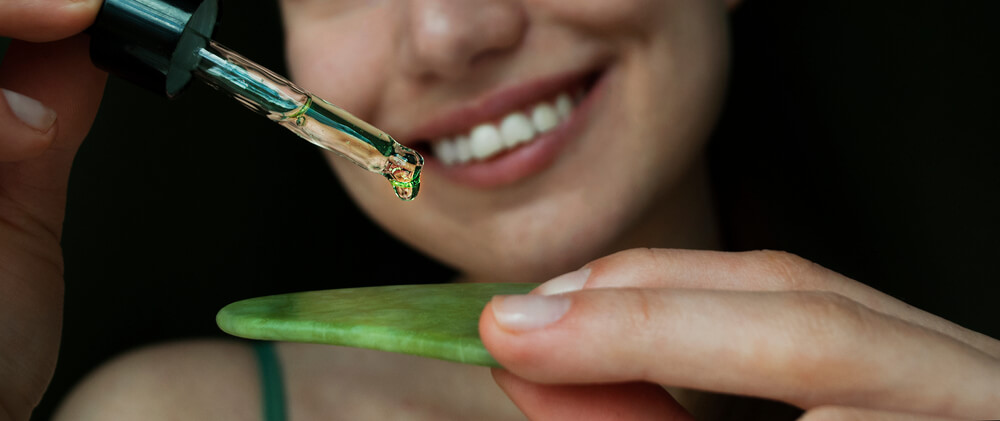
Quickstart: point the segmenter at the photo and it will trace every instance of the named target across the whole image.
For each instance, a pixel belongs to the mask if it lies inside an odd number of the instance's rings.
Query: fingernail
[[[44,133],[51,129],[57,118],[55,111],[45,106],[40,102],[27,96],[11,91],[4,89],[0,89],[14,115],[24,123],[33,128]]]
[[[542,284],[536,288],[536,292],[542,295],[552,295],[559,294],[581,290],[587,281],[591,272],[590,268],[583,268],[576,271],[564,274],[550,280]]]
[[[571,302],[569,297],[561,296],[529,295],[510,295],[506,296],[497,296],[492,299],[492,309],[494,317],[499,325],[506,330],[519,331],[528,331],[542,328],[557,321],[569,310]]]

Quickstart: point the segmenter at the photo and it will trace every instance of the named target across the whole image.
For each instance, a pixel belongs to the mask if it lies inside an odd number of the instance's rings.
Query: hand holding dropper
[[[342,155],[369,170],[385,175],[401,198],[410,200],[418,193],[421,157],[374,127],[313,96],[285,80],[209,40],[216,17],[216,0],[197,1],[99,0],[28,2],[0,0],[0,37],[15,38],[0,62],[0,243],[0,337],[4,338],[0,357],[0,421],[28,419],[52,377],[59,348],[64,287],[60,242],[70,167],[78,147],[89,130],[98,108],[107,75],[95,68],[92,60],[107,70],[169,97],[178,93],[195,75],[309,140]],[[86,37],[74,36],[90,27],[90,57]]]

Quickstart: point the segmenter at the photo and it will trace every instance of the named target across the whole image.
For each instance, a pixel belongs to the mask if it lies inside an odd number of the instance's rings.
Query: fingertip
[[[93,24],[102,5],[103,0],[69,0],[55,6],[51,12],[41,18],[42,22],[34,39],[27,39],[36,42],[48,42],[68,38],[84,31]]]
[[[25,95],[6,89],[0,89],[0,124],[4,129],[0,137],[0,162],[13,162],[25,160],[37,157],[44,153],[50,147],[54,140],[56,132],[56,112],[39,101]]]
[[[511,329],[510,323],[506,323],[497,315],[509,310],[500,309],[499,306],[509,305],[511,300],[528,300],[547,299],[551,297],[533,295],[523,295],[519,296],[496,296],[485,308],[480,318],[479,331],[483,344],[500,365],[531,380],[549,379],[553,376],[558,376],[558,371],[566,366],[560,364],[560,357],[575,354],[577,350],[566,350],[561,346],[571,341],[562,327],[539,327],[531,329]],[[555,297],[565,301],[568,310],[570,297]],[[515,325],[522,322],[515,320]],[[508,313],[507,318],[512,318]]]
[[[0,5],[0,28],[4,28],[2,35],[31,42],[48,42],[67,38],[83,31],[93,24],[102,4],[102,0],[63,0],[44,2],[7,2]]]
[[[29,181],[32,188],[25,193],[39,210],[38,217],[50,224],[54,232],[61,229],[70,169],[77,150],[92,124],[98,109],[106,75],[93,66],[88,55],[88,38],[84,35],[56,42],[39,44],[15,41],[11,43],[0,67],[0,86],[37,100],[57,113],[58,117],[52,129],[41,135],[18,122],[5,105],[0,110],[0,159],[17,161],[16,171],[21,179]]]
[[[56,112],[35,99],[19,93],[9,90],[0,88],[0,91],[7,106],[7,110],[23,124],[40,133],[47,133],[52,130],[57,117]]]
[[[545,295],[529,294],[527,295],[494,296],[490,304],[494,319],[498,327],[511,332],[529,332],[545,328],[558,322],[569,310],[572,303],[570,297],[558,295],[551,296]]]
[[[479,323],[479,331],[481,340],[488,351],[502,366],[510,368],[523,366],[525,361],[531,361],[530,347],[524,347],[524,341],[515,334],[502,328],[497,321],[493,309],[494,304],[491,300],[484,309],[481,315]],[[506,370],[494,370],[494,375],[498,376],[497,372]]]
[[[59,6],[60,12],[64,14],[64,19],[67,24],[80,30],[75,32],[81,32],[93,24],[105,0],[65,0],[63,4]]]
[[[76,144],[85,136],[96,114],[107,75],[93,66],[89,58],[88,48],[89,40],[84,34],[57,42],[39,44],[17,41],[11,43],[0,67],[0,87],[15,94],[0,95],[0,99],[12,105],[7,98],[13,96],[22,96],[31,100],[19,98],[18,104],[37,117],[35,132],[43,131],[36,128],[56,117],[56,121],[43,136],[49,142],[56,138],[72,137],[71,143]],[[4,128],[15,127],[14,122],[21,124],[9,106],[1,106],[7,119],[3,121]],[[21,141],[28,141],[32,136],[21,132],[0,134],[5,140],[17,137]],[[33,101],[38,105],[30,105]]]
[[[493,315],[492,302],[490,302],[484,307],[479,320],[479,330],[480,338],[487,350],[494,354],[494,349],[498,350],[502,350],[500,347],[501,342],[498,340],[499,328]]]

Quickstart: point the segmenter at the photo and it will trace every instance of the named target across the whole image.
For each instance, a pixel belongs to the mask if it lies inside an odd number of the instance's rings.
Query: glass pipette
[[[332,151],[366,169],[382,175],[389,180],[397,196],[404,200],[412,200],[418,193],[423,159],[418,153],[400,144],[387,134],[368,123],[298,87],[286,79],[211,40],[218,13],[218,0],[104,0],[95,22],[88,30],[91,37],[91,60],[103,69],[169,97],[176,95],[195,77],[224,92],[258,113],[269,118],[316,145]]]
[[[323,148],[334,152],[370,171],[381,174],[390,181],[398,198],[411,201],[418,193],[423,159],[418,153],[396,142],[392,137],[370,124],[296,86],[291,82],[213,41],[209,40],[205,46],[198,51],[199,61],[194,74],[210,85],[228,94],[259,114],[264,115],[307,140]]]

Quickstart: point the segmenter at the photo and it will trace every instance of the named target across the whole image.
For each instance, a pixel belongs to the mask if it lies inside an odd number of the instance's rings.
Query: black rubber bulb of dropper
[[[217,22],[219,9],[218,0],[104,0],[95,22],[87,31],[90,35],[90,56],[95,65],[108,72],[164,96],[173,97],[187,86],[198,63],[198,52],[210,40]]]

